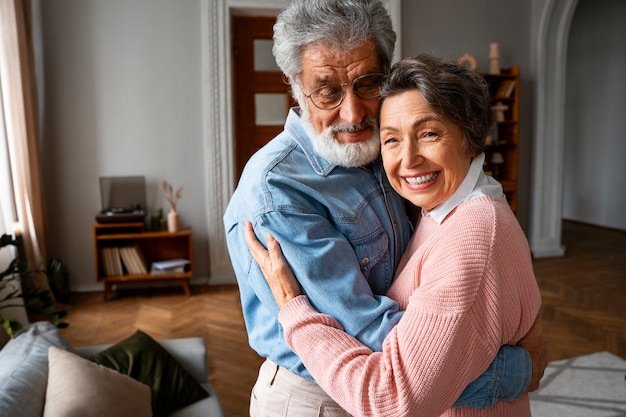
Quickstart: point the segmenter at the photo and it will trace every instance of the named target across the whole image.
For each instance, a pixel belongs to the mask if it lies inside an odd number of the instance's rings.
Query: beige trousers
[[[250,405],[250,417],[349,417],[351,416],[336,403],[315,383],[293,373],[267,359],[261,366],[258,379],[252,391]]]

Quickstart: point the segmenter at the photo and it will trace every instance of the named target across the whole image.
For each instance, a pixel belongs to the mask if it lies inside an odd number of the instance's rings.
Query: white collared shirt
[[[440,224],[453,209],[464,201],[483,196],[489,196],[495,198],[500,198],[504,195],[502,187],[495,179],[486,175],[483,170],[483,164],[486,154],[482,153],[472,160],[467,175],[459,187],[453,195],[427,214],[422,211],[424,216],[429,216]]]

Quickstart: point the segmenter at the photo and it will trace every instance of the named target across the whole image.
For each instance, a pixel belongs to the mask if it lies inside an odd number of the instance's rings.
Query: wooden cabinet
[[[188,279],[193,276],[192,241],[191,229],[182,229],[176,232],[158,231],[144,231],[144,223],[96,223],[93,227],[94,250],[96,274],[97,280],[104,283],[104,299],[107,300],[113,285],[128,283],[168,281],[173,280],[180,281],[186,296],[190,294]],[[123,248],[134,248],[141,258],[144,270],[139,273],[128,273],[136,268],[128,268],[121,257],[112,260],[111,252],[117,253]],[[173,259],[186,259],[188,263],[175,271],[166,271],[156,274],[151,272],[151,266],[153,262],[169,260]],[[119,262],[116,268],[111,268],[111,262]]]
[[[520,90],[519,75],[519,66],[514,66],[510,68],[501,69],[501,74],[497,75],[489,74],[483,74],[489,85],[492,103],[492,107],[496,113],[497,123],[493,133],[487,141],[485,165],[485,171],[501,183],[513,212],[517,212],[518,198],[518,155],[519,133],[519,94]]]

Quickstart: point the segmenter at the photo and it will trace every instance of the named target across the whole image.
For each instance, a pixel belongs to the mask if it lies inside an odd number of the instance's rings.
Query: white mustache
[[[369,118],[362,121],[362,122],[356,125],[339,125],[331,126],[327,129],[333,134],[341,132],[349,133],[353,133],[362,130],[369,127],[373,127],[377,129],[377,120]]]

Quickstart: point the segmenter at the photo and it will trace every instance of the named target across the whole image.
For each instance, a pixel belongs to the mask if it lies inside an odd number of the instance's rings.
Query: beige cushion
[[[55,347],[49,347],[49,372],[44,413],[44,417],[151,417],[151,391],[148,386],[118,372],[92,362],[77,355]]]

